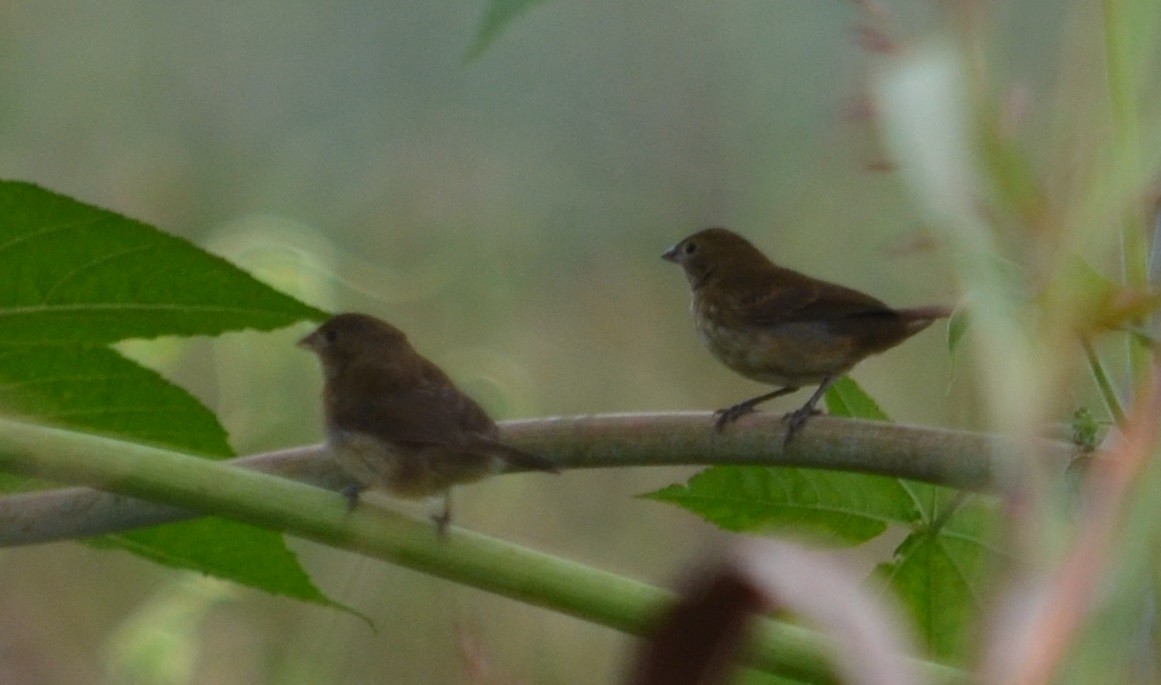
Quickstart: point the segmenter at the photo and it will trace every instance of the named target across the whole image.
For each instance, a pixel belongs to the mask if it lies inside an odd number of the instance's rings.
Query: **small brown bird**
[[[377,488],[401,497],[426,497],[443,494],[443,512],[433,517],[442,536],[451,518],[450,489],[452,485],[475,481],[511,466],[556,473],[558,466],[548,459],[499,443],[497,425],[477,403],[460,391],[439,367],[415,351],[402,331],[369,315],[346,313],[332,317],[299,342],[299,346],[314,351],[321,361],[325,380],[322,395],[328,446],[338,464],[360,484],[344,491],[352,508],[365,488]]]
[[[746,239],[724,228],[708,228],[685,238],[663,254],[662,258],[682,266],[691,288],[691,306],[700,340],[720,362],[747,378],[779,387],[775,390],[717,411],[716,432],[765,401],[813,385],[820,386],[805,404],[783,418],[788,422],[787,443],[805,423],[830,385],[864,358],[890,348],[951,313],[947,307],[933,306],[897,310],[862,292],[820,280],[775,265]]]

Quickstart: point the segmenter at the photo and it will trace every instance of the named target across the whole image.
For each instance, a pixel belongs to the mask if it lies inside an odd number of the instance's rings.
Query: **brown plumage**
[[[317,354],[324,370],[323,407],[328,446],[337,463],[362,485],[345,491],[353,507],[362,488],[377,488],[402,497],[444,496],[444,509],[435,519],[442,533],[450,519],[450,486],[482,479],[511,465],[520,468],[556,472],[558,467],[550,460],[500,443],[497,425],[475,401],[460,391],[440,368],[414,350],[403,333],[394,326],[368,315],[350,313],[335,315],[298,343]]]
[[[682,266],[690,285],[695,323],[700,339],[717,359],[746,378],[777,386],[775,390],[718,411],[715,429],[719,431],[766,400],[812,385],[820,386],[804,406],[784,417],[788,422],[786,442],[802,427],[831,383],[866,357],[891,348],[930,325],[936,319],[949,316],[949,308],[936,306],[897,310],[862,292],[827,282],[775,265],[746,239],[724,228],[709,228],[689,236],[664,253],[662,258]]]

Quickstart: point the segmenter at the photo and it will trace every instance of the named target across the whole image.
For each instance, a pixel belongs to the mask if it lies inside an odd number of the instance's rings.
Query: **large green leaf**
[[[675,484],[643,496],[680,506],[727,530],[753,532],[806,533],[831,544],[857,544],[878,536],[892,523],[911,524],[921,519],[915,498],[899,480],[876,476],[786,467],[713,467],[696,475],[684,484]],[[886,416],[874,401],[850,378],[844,376],[835,382],[826,393],[828,408],[833,415],[885,420]]]
[[[890,421],[888,417],[874,400],[856,383],[848,376],[843,376],[833,383],[825,395],[829,413],[834,416],[857,418],[881,421]]]
[[[995,514],[976,501],[957,511],[935,532],[925,527],[914,530],[897,548],[892,561],[878,566],[874,574],[893,589],[914,621],[914,627],[932,655],[945,659],[962,658],[977,627],[973,618],[980,616],[987,593],[987,565],[994,562],[996,551],[991,545]]]
[[[908,523],[912,530],[895,552],[893,560],[878,567],[875,574],[886,580],[913,617],[918,632],[931,654],[943,658],[961,655],[971,633],[976,628],[970,618],[978,615],[984,580],[982,567],[991,557],[989,542],[994,515],[981,500],[945,487],[898,479],[898,484],[914,504],[918,515]],[[887,421],[886,415],[852,379],[842,378],[827,393],[828,408],[832,414]]]
[[[113,350],[103,347],[17,345],[0,349],[0,413],[30,417],[55,425],[174,448],[211,457],[225,457],[233,455],[225,431],[211,412],[185,390],[169,382],[155,372],[126,359]],[[0,474],[0,491],[22,490],[44,486],[24,478]]]
[[[225,432],[214,415],[186,391],[168,381],[155,372],[125,358],[115,351],[105,347],[15,345],[0,348],[0,408],[4,413],[35,417],[48,423],[175,448],[207,456],[224,457],[233,455]]]
[[[272,329],[304,319],[319,319],[326,314],[272,289],[222,259],[146,225],[24,183],[0,181],[0,411],[72,428],[219,458],[232,455],[225,432],[213,414],[186,391],[103,345],[126,338],[219,333],[243,328]],[[310,582],[279,534],[223,519],[208,519],[105,537],[93,544],[120,547],[162,563],[208,573],[271,592],[332,605]],[[28,488],[26,479],[0,479],[0,489]]]
[[[322,319],[326,314],[266,286],[223,259],[144,224],[25,183],[0,181],[0,345],[106,343],[129,338],[146,338],[164,335],[212,335],[245,328],[271,330],[304,319]]]
[[[215,517],[209,517],[102,537],[93,541],[94,546],[124,549],[159,563],[176,568],[192,569],[276,594],[327,605],[341,607],[320,592],[299,564],[296,555],[286,547],[283,537],[268,530]]]
[[[779,467],[740,467],[725,466],[710,468],[694,476],[684,484],[673,484],[643,497],[678,505],[727,530],[753,532],[805,533],[832,544],[856,544],[878,536],[891,523],[910,523],[919,517],[913,501],[895,479],[865,475]]]
[[[960,656],[974,626],[969,619],[978,613],[985,577],[981,567],[993,556],[988,542],[995,517],[978,496],[947,518],[946,511],[962,502],[962,495],[948,488],[899,479],[796,468],[715,467],[699,473],[684,484],[674,484],[644,497],[674,503],[729,531],[812,533],[828,542],[855,544],[877,536],[893,523],[911,529],[890,562],[881,564],[874,575],[900,597],[931,653],[941,657]],[[825,396],[831,415],[887,421],[886,413],[852,380],[845,376],[834,383]]]

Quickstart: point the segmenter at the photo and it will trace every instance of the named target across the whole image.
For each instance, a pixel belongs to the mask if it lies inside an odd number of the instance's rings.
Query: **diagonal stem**
[[[369,506],[349,511],[342,495],[260,472],[156,448],[0,418],[0,470],[67,482],[94,483],[130,497],[167,502],[198,512],[218,514],[355,552],[638,635],[648,635],[657,614],[674,599],[671,593],[647,584],[452,526],[441,541],[428,521]],[[755,668],[808,682],[834,682],[826,655],[834,645],[818,633],[775,621],[761,621],[754,632],[756,641],[742,660]],[[963,672],[916,659],[913,664],[933,683],[967,682]]]

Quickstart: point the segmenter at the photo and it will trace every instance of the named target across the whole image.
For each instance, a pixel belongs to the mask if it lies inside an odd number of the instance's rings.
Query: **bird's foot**
[[[452,518],[452,506],[451,493],[450,489],[444,492],[443,502],[443,506],[439,512],[431,515],[431,520],[435,523],[438,536],[441,541],[446,541],[447,537],[447,531]]]
[[[753,404],[749,402],[743,402],[714,412],[716,419],[714,423],[713,429],[715,433],[720,433],[724,430],[726,426],[734,422],[744,415],[751,413],[755,410]]]
[[[451,521],[451,513],[445,510],[439,513],[431,515],[431,519],[436,526],[437,535],[441,541],[447,540],[447,531]]]
[[[722,432],[727,425],[734,422],[741,417],[754,411],[756,406],[768,400],[793,392],[798,389],[798,386],[785,386],[768,393],[752,398],[715,412],[717,419],[714,425],[714,432]]]
[[[354,484],[344,487],[339,493],[346,499],[348,512],[354,509],[358,502],[360,495],[366,488],[366,487],[360,484]]]
[[[787,424],[787,428],[783,443],[784,446],[788,445],[796,434],[802,429],[810,417],[822,413],[821,411],[808,404],[794,411],[788,413],[783,416],[782,421]]]

